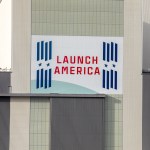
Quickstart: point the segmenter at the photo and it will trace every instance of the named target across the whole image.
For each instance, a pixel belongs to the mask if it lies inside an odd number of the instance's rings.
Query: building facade
[[[9,150],[59,150],[63,149],[68,150],[82,149],[109,150],[142,150],[142,62],[142,0],[60,0],[13,0],[12,5],[12,65],[11,84],[12,88],[10,102],[10,129]],[[122,79],[122,92],[118,94],[106,93],[92,94],[88,95],[80,94],[74,95],[74,90],[71,94],[61,93],[36,93],[32,92],[31,81],[31,70],[32,58],[31,54],[32,48],[32,40],[33,36],[80,37],[86,37],[95,38],[99,37],[110,38],[123,38],[123,56]]]

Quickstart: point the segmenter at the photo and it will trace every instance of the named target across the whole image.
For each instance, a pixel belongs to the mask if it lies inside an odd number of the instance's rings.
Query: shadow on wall
[[[144,22],[143,25],[143,71],[150,71],[150,24]]]
[[[123,149],[123,108],[122,99],[122,95],[110,95],[106,97],[105,104],[105,149],[114,150],[118,149],[121,150]]]

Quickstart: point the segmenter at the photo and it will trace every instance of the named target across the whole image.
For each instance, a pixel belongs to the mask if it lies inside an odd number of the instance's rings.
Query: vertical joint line
[[[115,88],[117,91],[117,71],[115,71]]]
[[[103,88],[105,88],[105,70],[103,70],[103,79],[102,84],[103,82]]]
[[[49,41],[49,60],[53,59],[52,58],[52,41]]]
[[[41,69],[41,87],[43,87],[43,69]]]
[[[109,71],[107,71],[107,89],[109,89]]]
[[[41,41],[41,60],[44,59],[44,41]]]
[[[52,76],[51,72],[52,72],[50,68],[49,71],[49,87],[51,87]]]
[[[113,88],[113,70],[111,70],[111,88]]]
[[[118,46],[115,42],[115,62],[119,61],[118,60]]]
[[[107,59],[108,63],[110,59],[110,45],[111,44],[107,43]]]
[[[115,43],[111,42],[111,59],[113,62],[114,58],[114,44]]]
[[[37,42],[37,61],[39,61],[40,57],[40,42]]]
[[[47,86],[47,70],[45,70],[45,86],[44,86],[46,90]]]
[[[37,70],[36,75],[36,88],[39,88],[39,70]]]
[[[103,42],[103,59],[105,62],[106,58],[106,44],[107,43]]]
[[[45,45],[45,61],[47,61],[48,53],[48,42],[46,42]]]

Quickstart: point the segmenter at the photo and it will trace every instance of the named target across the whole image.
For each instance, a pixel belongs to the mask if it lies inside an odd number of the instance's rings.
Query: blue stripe
[[[110,44],[107,44],[107,60],[109,63],[110,53]]]
[[[47,88],[47,70],[45,70],[45,88]]]
[[[107,71],[107,89],[109,89],[109,71]]]
[[[113,88],[113,70],[111,70],[111,88]]]
[[[117,71],[115,71],[115,88],[117,91]]]
[[[40,53],[40,44],[41,43],[37,42],[37,61],[39,61],[40,57],[39,59],[40,55],[39,57]]]
[[[36,78],[36,88],[39,88],[39,70],[37,70],[37,71],[36,75],[37,73]]]
[[[41,87],[43,87],[43,69],[41,69]]]
[[[103,59],[105,62],[106,58],[106,54],[105,56],[106,52],[106,44],[107,43],[103,42]]]
[[[52,81],[51,77],[52,79],[51,69],[49,69],[49,87],[51,87],[51,79]]]
[[[49,60],[53,59],[52,58],[52,41],[50,41],[49,44]]]
[[[105,70],[103,70],[103,81],[102,79],[103,84],[103,88],[105,88]]]
[[[114,54],[114,44],[115,43],[111,42],[111,59],[113,62],[114,56],[113,58]]]
[[[47,61],[48,55],[48,42],[46,42],[45,45],[45,61]]]
[[[44,57],[44,41],[41,41],[41,59],[45,58]]]
[[[118,60],[118,46],[119,45],[115,44],[115,62],[119,61]]]

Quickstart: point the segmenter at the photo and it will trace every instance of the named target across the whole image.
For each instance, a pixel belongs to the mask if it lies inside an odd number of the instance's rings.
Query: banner
[[[100,37],[78,36],[48,36],[32,35],[32,45],[31,52],[32,50],[31,63],[31,93],[49,93],[72,94],[122,94],[122,86],[123,64],[123,37]]]

